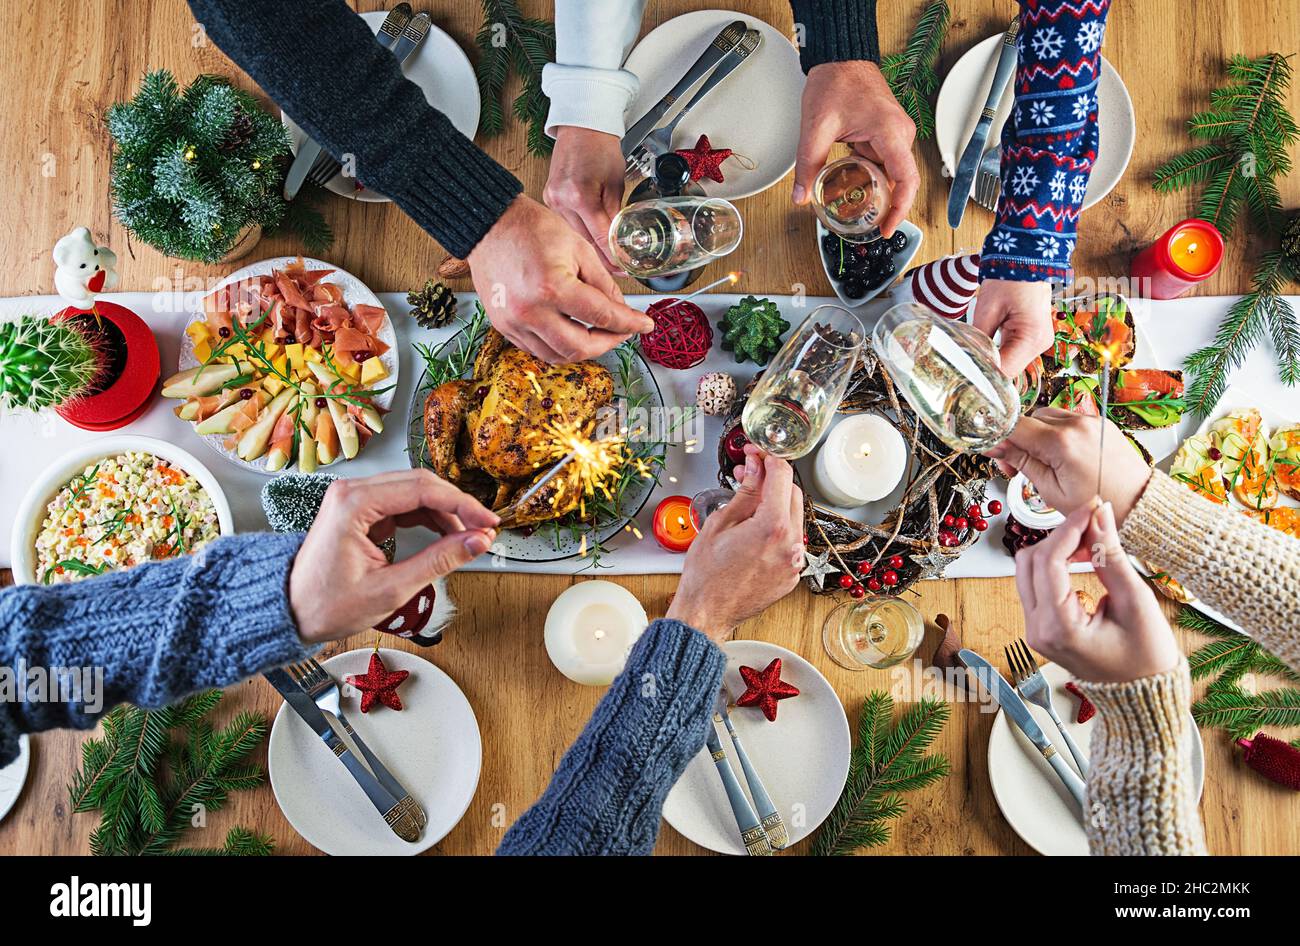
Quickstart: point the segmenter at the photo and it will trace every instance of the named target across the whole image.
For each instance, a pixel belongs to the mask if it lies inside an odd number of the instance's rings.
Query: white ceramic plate
[[[746,691],[738,670],[741,665],[764,669],[773,658],[782,658],[782,679],[800,689],[800,696],[780,701],[776,721],[770,723],[756,707],[733,707],[729,712],[747,753],[774,804],[785,819],[792,844],[812,834],[835,807],[847,779],[851,749],[849,724],[843,706],[830,684],[812,664],[789,650],[761,641],[733,640],[721,645],[728,662],[723,682],[734,699]],[[692,842],[717,852],[744,856],[746,852],[719,775],[707,749],[702,747],[664,801],[663,816],[669,825]],[[739,781],[744,785],[744,778],[730,738],[721,724],[717,726],[719,738]]]
[[[1267,396],[1259,394],[1248,385],[1238,382],[1229,386],[1195,431],[1195,435],[1204,436],[1213,424],[1232,410],[1248,408],[1257,408],[1269,433],[1280,427],[1300,421],[1300,408],[1285,410]],[[1246,633],[1238,624],[1198,599],[1192,598],[1188,604],[1214,620],[1240,633]],[[1228,502],[1232,511],[1225,511],[1225,515],[1242,514],[1243,505],[1229,492]],[[1147,564],[1130,555],[1130,559],[1141,573],[1149,577],[1152,573]],[[1278,506],[1295,508],[1300,507],[1300,503],[1282,494]],[[1168,470],[1169,463],[1162,463],[1160,468]]]
[[[988,765],[994,797],[1008,823],[1025,842],[1042,854],[1056,856],[1086,856],[1089,852],[1084,826],[1075,813],[1073,800],[1056,774],[1037,749],[999,710],[991,731],[988,749]],[[1087,757],[1092,735],[1098,724],[1096,716],[1083,725],[1075,723],[1079,700],[1064,689],[1071,675],[1058,665],[1048,663],[1041,668],[1051,688],[1053,702],[1066,728]],[[1188,715],[1186,736],[1196,797],[1199,801],[1204,781],[1204,758],[1202,741],[1194,720]],[[1046,711],[1036,706],[1029,706],[1030,711],[1070,766],[1074,762]]]
[[[367,714],[360,713],[358,692],[342,683],[347,674],[365,674],[373,650],[364,648],[333,656],[322,664],[343,688],[341,708],[356,732],[426,812],[429,821],[420,839],[412,844],[397,838],[345,768],[319,738],[287,705],[282,705],[273,722],[268,747],[268,771],[277,803],[294,829],[313,846],[331,855],[409,855],[424,852],[443,838],[459,823],[475,794],[481,770],[482,746],[477,719],[465,695],[445,672],[424,658],[402,651],[383,648],[380,652],[388,670],[410,670],[410,676],[397,688],[405,709],[399,712],[378,704]]]
[[[21,793],[28,773],[30,760],[30,742],[27,734],[19,736],[18,747],[18,757],[14,762],[0,770],[0,821],[2,821],[13,808]]]
[[[479,121],[481,101],[475,72],[467,56],[454,39],[433,24],[423,41],[402,67],[403,74],[421,89],[429,105],[445,114],[455,129],[472,140],[475,135]],[[337,174],[327,185],[327,189],[338,195],[365,202],[388,202],[389,198],[368,188],[358,189],[355,180]],[[282,112],[281,120],[290,133],[292,150],[296,154],[305,134],[290,117]],[[376,35],[387,14],[384,10],[359,14]]]
[[[399,359],[396,336],[391,317],[387,316],[375,336],[389,347],[379,358],[389,375],[376,386],[389,389],[371,400],[383,413],[391,408],[398,381]],[[308,269],[326,268],[334,271],[322,281],[341,285],[344,292],[344,301],[349,307],[362,304],[385,308],[377,296],[355,276],[335,265],[312,258],[302,258]],[[297,261],[299,257],[278,257],[260,261],[235,271],[197,299],[186,325],[203,320],[202,299],[228,284],[252,277],[266,275]],[[212,434],[199,437],[229,461],[248,470],[270,476],[278,475],[266,469],[266,455],[251,461],[239,459],[236,450],[225,447],[226,434]],[[182,330],[178,367],[182,371],[200,364],[193,351],[193,338]],[[296,462],[291,462],[280,472],[299,472]],[[333,466],[347,462],[341,458]],[[326,466],[321,471],[336,472]]]
[[[844,295],[841,282],[833,277],[827,257],[821,246],[822,240],[830,233],[818,219],[816,226],[816,248],[827,278],[840,302],[848,308],[857,308],[887,291],[898,282],[910,266],[918,251],[923,240],[923,232],[909,221],[904,220],[899,224],[898,231],[907,234],[908,243],[901,253],[891,254],[896,267],[894,276],[874,289],[869,289],[865,295],[857,300],[853,300]]]
[[[692,148],[702,133],[708,136],[713,148],[728,148],[750,160],[756,166],[749,171],[734,157],[722,164],[723,184],[706,179],[699,182],[710,196],[733,200],[754,195],[777,183],[794,167],[800,126],[800,105],[804,79],[797,50],[788,38],[761,19],[730,10],[694,11],[667,21],[645,36],[630,53],[624,67],[639,78],[639,93],[625,114],[629,128],[676,84],[724,26],[738,19],[763,32],[763,45],[684,117],[673,133],[672,149]],[[677,111],[674,107],[663,119],[668,122]],[[682,105],[695,93],[693,88],[682,99]]]
[[[189,452],[162,440],[132,435],[115,435],[95,440],[69,452],[45,469],[31,485],[19,506],[11,539],[12,570],[15,584],[36,583],[36,556],[34,545],[49,503],[71,478],[99,460],[129,451],[144,452],[166,460],[195,478],[208,494],[216,510],[221,535],[234,534],[234,521],[229,504],[219,483],[209,470]]]
[[[940,90],[935,108],[936,138],[946,177],[951,177],[972,134],[992,83],[994,58],[998,54],[1002,33],[982,41],[966,52],[949,71]],[[1127,89],[1111,63],[1103,57],[1098,86],[1099,150],[1082,206],[1086,209],[1101,200],[1120,180],[1131,158],[1136,136],[1134,108]],[[1000,103],[985,148],[997,142],[1014,102],[1013,88],[1009,86]]]

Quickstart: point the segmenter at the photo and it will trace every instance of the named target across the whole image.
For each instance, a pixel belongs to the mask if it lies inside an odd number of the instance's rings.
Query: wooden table
[[[232,75],[250,89],[253,84],[203,36],[184,5],[168,0],[87,3],[0,4],[0,60],[22,64],[0,88],[0,109],[10,128],[0,140],[0,166],[7,167],[6,226],[0,229],[0,294],[52,293],[51,246],[70,227],[84,223],[119,252],[123,289],[144,290],[177,276],[178,263],[130,240],[112,217],[108,193],[109,139],[101,120],[106,106],[133,93],[144,71],[166,66],[184,83],[203,71]],[[600,697],[600,691],[571,684],[551,668],[542,645],[542,624],[549,604],[575,578],[484,573],[450,579],[462,615],[433,657],[463,688],[477,712],[484,740],[483,772],[476,798],[460,824],[435,850],[455,854],[489,854],[508,825],[536,798]],[[1104,49],[1131,91],[1138,122],[1136,155],[1119,187],[1084,216],[1075,264],[1081,276],[1124,275],[1130,255],[1191,209],[1190,196],[1156,194],[1149,185],[1150,170],[1188,145],[1183,122],[1206,104],[1227,55],[1295,51],[1273,45],[1300,34],[1300,8],[1288,0],[1116,0]],[[908,797],[909,808],[882,854],[1026,854],[1030,852],[1001,817],[989,788],[985,751],[992,717],[959,703],[936,748],[949,755],[953,774],[939,785]],[[1288,852],[1295,797],[1247,771],[1221,731],[1206,731],[1207,781],[1201,807],[1211,851],[1221,854]],[[405,290],[420,284],[446,254],[393,206],[339,201],[326,206],[337,239],[328,257],[379,290]],[[94,816],[69,814],[65,786],[79,762],[80,734],[50,733],[34,740],[33,769],[20,804],[0,827],[0,853],[85,853]],[[791,208],[788,180],[743,204],[748,227],[745,291],[783,295],[802,282],[810,294],[831,294],[816,256],[812,214]],[[925,582],[917,602],[928,617],[943,612],[953,616],[966,644],[993,655],[1025,629],[1012,579]],[[801,589],[740,629],[739,637],[767,639],[807,656],[830,678],[854,722],[864,693],[889,685],[887,672],[843,672],[821,651],[820,626],[832,602]],[[955,233],[944,222],[947,189],[933,141],[916,146],[924,184],[910,218],[925,230],[927,257],[979,247],[990,218],[976,209]],[[283,853],[311,852],[278,811],[269,786],[236,797],[193,842],[218,844],[229,825],[242,824],[270,833]],[[1016,5],[1008,0],[958,0],[940,68],[941,74],[975,41],[1003,30]],[[540,196],[546,165],[527,154],[523,130],[516,123],[485,147]],[[477,2],[433,3],[435,21],[469,50],[481,16]],[[1247,287],[1250,249],[1234,238],[1222,270],[1204,286],[1207,293],[1239,293]],[[882,46],[899,50],[923,2],[881,3]],[[663,576],[616,578],[659,615],[676,580]],[[230,688],[226,707],[273,711],[278,701],[264,682],[253,681]],[[742,7],[789,31],[792,17],[784,0],[748,0]],[[661,0],[648,6],[645,28],[706,3]],[[670,855],[702,852],[666,826],[656,850]],[[293,240],[282,236],[255,249],[258,258],[299,251]],[[1284,206],[1300,204],[1300,173],[1283,187]],[[224,271],[184,263],[182,275],[217,276]],[[524,6],[547,16],[550,4],[527,2]],[[1097,594],[1099,584],[1088,575],[1077,582]],[[360,647],[370,639],[357,636],[339,648]],[[1292,110],[1300,113],[1300,89],[1293,89]],[[382,8],[382,2],[363,0],[360,9]],[[936,643],[931,636],[921,650],[927,658]]]

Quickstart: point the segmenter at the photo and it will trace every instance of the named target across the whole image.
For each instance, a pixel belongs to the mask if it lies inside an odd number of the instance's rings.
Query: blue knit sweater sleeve
[[[657,838],[664,799],[692,757],[703,747],[713,701],[721,685],[726,660],[721,650],[701,633],[680,622],[665,619],[652,622],[630,654],[624,671],[614,682],[575,743],[569,748],[543,796],[509,829],[496,853],[504,855],[614,855],[651,853]]]
[[[1001,185],[995,224],[985,241],[981,257],[981,277],[1018,281],[1069,281],[1072,257],[1077,239],[1077,222],[1099,146],[1097,93],[1103,40],[1111,0],[1021,0],[1017,69],[1013,80],[1015,104],[1002,132]]]
[[[290,567],[303,538],[302,534],[257,534],[220,538],[190,556],[149,564],[69,584],[17,586],[0,592],[0,768],[16,757],[18,735],[56,728],[91,728],[101,714],[122,701],[149,708],[166,706],[194,690],[227,686],[266,669],[304,658],[309,653],[299,639],[288,601],[287,584]],[[58,695],[49,690],[58,668],[69,668]],[[39,681],[47,681],[43,692],[35,689]]]

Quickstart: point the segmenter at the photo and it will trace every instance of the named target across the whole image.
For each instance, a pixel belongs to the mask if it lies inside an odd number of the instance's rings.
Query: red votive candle
[[[656,539],[663,548],[671,552],[680,553],[687,551],[698,533],[691,520],[690,509],[691,500],[687,497],[678,495],[665,498],[657,507],[653,516],[653,533]]]
[[[1135,287],[1136,294],[1158,299],[1170,299],[1181,295],[1194,285],[1212,276],[1222,263],[1224,244],[1222,235],[1213,225],[1200,219],[1192,218],[1179,223],[1167,231],[1152,245],[1137,255],[1132,262],[1129,274],[1136,280]]]

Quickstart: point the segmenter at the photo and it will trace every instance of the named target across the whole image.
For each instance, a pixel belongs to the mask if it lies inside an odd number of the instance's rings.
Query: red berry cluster
[[[964,515],[958,516],[951,513],[945,514],[942,520],[942,528],[938,534],[938,541],[942,547],[956,547],[969,531],[983,532],[987,530],[989,525],[983,508],[978,504],[971,504]],[[987,515],[999,515],[1002,511],[1002,503],[997,500],[992,500],[987,503]]]
[[[857,579],[848,574],[841,575],[839,581],[840,587],[849,591],[851,597],[858,599],[864,598],[867,592],[878,593],[884,588],[898,585],[901,579],[898,570],[903,567],[904,561],[902,555],[894,554],[885,560],[879,567],[879,572],[867,561],[861,561],[856,566]]]

